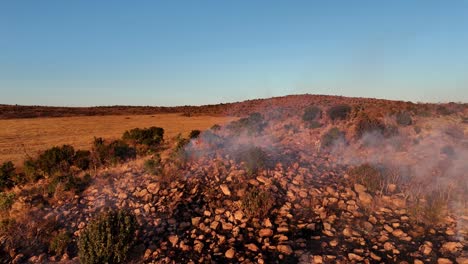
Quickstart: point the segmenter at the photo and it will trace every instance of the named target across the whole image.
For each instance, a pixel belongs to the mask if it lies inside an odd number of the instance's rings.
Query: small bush
[[[114,140],[108,144],[101,138],[95,138],[91,155],[91,159],[93,164],[95,168],[104,165],[112,165],[132,159],[136,158],[136,149],[129,146],[128,144],[121,140]]]
[[[365,134],[368,133],[377,133],[381,135],[383,135],[383,134],[385,130],[385,126],[380,120],[376,119],[372,119],[366,116],[362,116],[364,117],[361,117],[356,125],[355,132],[357,137],[360,138]]]
[[[55,173],[63,173],[68,171],[73,162],[75,151],[73,147],[69,145],[64,145],[61,147],[53,147],[47,150],[39,156],[35,162],[37,164],[37,168],[46,175],[50,176]]]
[[[366,187],[369,191],[373,193],[380,190],[383,190],[385,184],[385,180],[383,176],[380,171],[369,164],[364,164],[357,167],[353,168],[348,171],[349,176],[354,183],[360,184]]]
[[[133,213],[125,211],[111,211],[102,214],[92,221],[89,224],[81,234],[78,241],[78,251],[80,263],[88,264],[111,263],[124,263],[127,259],[128,254],[134,243],[136,230],[138,229],[136,219]]]
[[[131,141],[135,143],[136,144],[140,144],[145,145],[149,147],[154,147],[158,146],[163,142],[164,136],[164,129],[160,127],[151,127],[149,128],[145,128],[143,129],[137,128],[124,132],[122,139],[126,141]]]
[[[3,163],[1,167],[0,168],[0,191],[10,188],[14,186],[15,170],[16,170],[14,164],[10,161]]]
[[[260,113],[253,113],[248,117],[239,119],[238,121],[234,121],[229,124],[228,124],[227,128],[234,132],[235,134],[239,134],[243,131],[247,131],[250,134],[255,134],[260,133],[263,131],[267,124],[263,117]]]
[[[0,192],[0,211],[6,211],[10,209],[14,202],[15,196],[15,194],[14,193],[10,193]]]
[[[263,190],[258,187],[254,186],[247,190],[245,194],[242,198],[242,207],[244,211],[248,217],[255,217],[262,218],[267,215],[274,204],[274,199],[270,192],[266,190]]]
[[[200,135],[201,131],[199,130],[192,130],[189,135],[189,139],[191,139],[198,138]]]
[[[217,124],[216,124],[212,126],[211,129],[211,130],[215,131],[219,131],[221,128],[221,126]]]
[[[56,194],[57,188],[60,187],[60,190],[63,191],[68,192],[66,191],[71,191],[77,194],[78,193],[82,192],[88,185],[91,179],[91,178],[88,173],[84,178],[82,178],[78,177],[71,174],[66,174],[64,175],[54,176],[51,180],[49,184],[47,186],[47,192],[49,196]]]
[[[269,167],[268,161],[268,157],[266,153],[262,148],[255,146],[248,146],[250,147],[241,146],[237,152],[235,158],[237,162],[244,162],[247,173],[251,174],[255,174],[261,169]]]
[[[147,173],[154,175],[160,174],[161,172],[162,167],[161,164],[161,159],[159,154],[150,159],[146,160],[144,164],[144,168]]]
[[[72,238],[70,233],[65,230],[63,230],[59,232],[54,236],[53,236],[50,242],[49,249],[54,254],[59,256],[64,254],[67,250],[68,246],[70,243]]]
[[[77,150],[73,159],[73,165],[77,167],[82,170],[86,170],[89,169],[91,161],[91,159],[90,155],[91,155],[90,151],[78,150],[78,152]]]
[[[410,114],[407,112],[399,112],[396,116],[396,120],[399,125],[404,126],[408,126],[412,124],[413,122],[413,121]]]
[[[445,210],[447,209],[449,198],[449,191],[444,189],[438,189],[430,192],[426,194],[425,199],[426,203],[423,206],[423,215],[426,221],[430,223],[437,223],[442,220],[445,214]]]
[[[342,105],[337,105],[330,108],[327,112],[328,115],[330,119],[334,121],[337,120],[343,120],[347,119],[347,118],[351,112],[352,109],[351,106],[344,104],[340,104]]]
[[[330,147],[336,142],[345,142],[345,133],[341,131],[337,128],[332,128],[329,130],[322,136],[321,141],[321,148],[326,148]]]
[[[306,108],[302,117],[303,121],[306,122],[311,122],[317,119],[317,118],[321,118],[322,113],[321,109],[315,106],[311,106],[307,108]]]

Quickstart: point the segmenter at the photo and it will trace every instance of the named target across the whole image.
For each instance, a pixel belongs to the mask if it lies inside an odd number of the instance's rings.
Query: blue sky
[[[302,93],[323,94],[435,102],[468,101],[468,0],[441,1],[399,1],[182,1],[44,1],[0,1],[0,103],[79,106],[96,105],[165,105],[206,104]]]

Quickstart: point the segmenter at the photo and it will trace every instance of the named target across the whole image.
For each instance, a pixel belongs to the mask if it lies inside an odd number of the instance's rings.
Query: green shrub
[[[386,127],[381,121],[377,119],[373,119],[366,116],[362,116],[359,120],[356,125],[355,129],[355,133],[357,138],[361,138],[364,134],[369,133],[376,133],[380,135],[384,135],[386,128]]]
[[[322,113],[321,109],[315,106],[311,106],[307,108],[306,108],[302,117],[303,121],[306,122],[310,122],[316,120],[316,119],[321,117]]]
[[[51,175],[55,173],[59,173],[68,172],[69,168],[73,164],[73,160],[75,153],[75,151],[73,147],[69,145],[64,145],[61,147],[53,147],[47,150],[39,156],[35,162],[37,164],[37,168],[41,171],[46,175]]]
[[[221,128],[221,126],[217,124],[216,124],[212,126],[211,129],[211,130],[215,131],[219,131]]]
[[[57,190],[57,187],[60,186],[62,191],[72,191],[77,194],[78,193],[82,192],[88,185],[91,179],[91,178],[88,173],[85,177],[82,178],[75,176],[71,174],[66,174],[64,175],[54,176],[51,180],[47,186],[47,192],[49,196],[51,196],[55,194]]]
[[[92,221],[89,224],[80,235],[78,242],[78,252],[80,263],[90,264],[109,263],[125,263],[129,252],[134,244],[136,230],[138,229],[136,219],[133,213],[125,211],[111,211],[102,214]]]
[[[412,118],[411,117],[410,113],[406,112],[399,112],[396,116],[396,120],[399,125],[404,126],[408,126],[412,124],[413,122]]]
[[[112,165],[132,159],[136,158],[136,149],[130,146],[122,140],[115,140],[107,144],[102,138],[95,138],[91,155],[91,159],[93,164],[95,168],[104,165]]]
[[[192,130],[189,135],[189,139],[199,138],[198,137],[200,136],[201,132],[200,130]]]
[[[14,202],[15,196],[15,194],[14,193],[10,193],[0,192],[0,211],[6,211],[10,209]]]
[[[339,130],[338,128],[334,127],[327,131],[321,138],[321,148],[326,148],[330,147],[336,142],[345,142],[345,133]]]
[[[247,189],[245,194],[242,198],[242,208],[248,217],[255,217],[262,218],[266,216],[274,204],[274,198],[268,190],[259,189],[261,188],[254,186],[248,189]]]
[[[379,190],[383,190],[385,184],[385,180],[381,172],[370,164],[365,164],[358,166],[349,170],[348,173],[352,182],[365,186],[369,191],[373,193]]]
[[[156,147],[160,145],[163,141],[164,137],[164,129],[160,127],[152,127],[148,128],[144,128],[144,129],[137,128],[124,132],[122,139],[126,141],[131,141],[136,144],[140,144],[145,145],[149,147]]]
[[[161,164],[161,159],[159,154],[150,159],[146,160],[144,164],[144,168],[147,173],[154,175],[160,174],[161,172],[162,167]]]
[[[16,169],[14,165],[11,161],[7,161],[9,162],[4,162],[0,168],[0,191],[10,188],[14,186],[14,182],[15,174]]]
[[[64,254],[67,250],[68,246],[71,242],[72,237],[70,233],[65,230],[62,230],[59,232],[54,236],[52,238],[50,242],[49,249],[54,254],[59,256]]]
[[[330,119],[334,121],[337,120],[343,120],[347,119],[352,110],[351,106],[350,106],[346,104],[342,104],[331,107],[327,112],[327,113]]]
[[[248,117],[242,118],[237,121],[234,121],[229,124],[228,124],[227,128],[232,131],[236,134],[239,134],[243,132],[241,131],[246,131],[250,134],[255,134],[260,133],[263,131],[267,124],[263,117],[260,113],[253,113]]]
[[[268,161],[268,156],[265,151],[261,148],[256,146],[241,146],[235,155],[236,162],[244,162],[246,170],[248,174],[254,174],[258,172],[258,170],[266,168],[269,166]]]
[[[43,174],[39,173],[38,167],[34,160],[30,158],[26,160],[25,161],[23,167],[24,172],[25,176],[27,182],[35,182],[41,178]]]
[[[91,159],[90,155],[91,155],[90,151],[80,150],[77,150],[73,159],[73,165],[77,167],[82,170],[86,170],[89,169],[91,161]]]

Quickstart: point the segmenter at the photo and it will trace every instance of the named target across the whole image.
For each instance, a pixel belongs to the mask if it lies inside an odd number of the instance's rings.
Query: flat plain
[[[125,131],[134,128],[143,128],[153,126],[158,126],[165,129],[165,138],[170,139],[181,133],[186,137],[190,131],[197,129],[204,130],[216,124],[222,125],[238,118],[232,117],[211,116],[205,115],[187,117],[181,114],[156,114],[154,115],[132,115],[124,116],[120,115],[110,116],[59,117],[18,119],[0,120],[0,163],[7,161],[11,161],[20,166],[24,160],[28,155],[34,157],[39,152],[54,146],[60,146],[64,144],[69,144],[78,149],[90,149],[94,137],[102,137],[106,139],[113,139],[120,138]]]

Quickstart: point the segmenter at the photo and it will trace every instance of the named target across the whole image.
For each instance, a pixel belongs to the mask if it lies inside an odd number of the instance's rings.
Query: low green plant
[[[261,218],[265,217],[274,205],[274,199],[270,191],[262,189],[256,186],[254,186],[248,189],[247,189],[245,194],[242,198],[242,208],[248,217],[256,217]]]
[[[124,132],[122,139],[126,141],[131,141],[135,144],[140,144],[145,145],[149,147],[156,147],[160,145],[163,141],[164,139],[164,129],[160,127],[156,127],[152,126],[154,127],[140,129],[142,128],[135,128],[128,131]]]
[[[0,168],[0,191],[13,187],[15,183],[14,181],[16,168],[15,168],[14,164],[10,161],[3,163],[1,167]]]
[[[350,114],[352,109],[351,106],[350,106],[346,104],[340,104],[335,106],[334,106],[329,109],[328,109],[327,113],[330,119],[334,121],[337,120],[343,120],[347,119]]]
[[[267,153],[260,147],[256,146],[241,146],[235,155],[236,162],[243,162],[245,166],[246,170],[248,174],[254,174],[258,172],[258,170],[266,168],[269,166],[269,162]]]
[[[80,235],[78,242],[78,253],[80,263],[87,264],[112,263],[125,263],[129,253],[133,246],[135,241],[135,236],[138,226],[135,215],[129,211],[120,210],[118,211],[109,211],[101,214],[96,218],[90,222]]]
[[[198,137],[200,136],[201,132],[200,130],[192,130],[189,135],[189,139],[199,138]]]
[[[72,237],[71,236],[70,232],[69,232],[65,230],[60,230],[57,234],[53,236],[50,242],[49,249],[52,253],[59,256],[64,254],[67,250],[68,246],[71,242]]]
[[[14,193],[10,193],[0,192],[0,211],[6,211],[10,209],[13,204],[15,199],[15,195]]]
[[[345,142],[345,133],[338,129],[339,128],[334,127],[327,131],[321,138],[321,148],[326,148],[330,147],[337,142]]]
[[[348,171],[348,175],[349,175],[352,182],[355,183],[360,184],[366,187],[369,192],[373,193],[383,190],[385,186],[385,180],[380,170],[369,164],[363,164],[353,168]]]
[[[145,171],[150,174],[155,175],[160,174],[162,169],[161,158],[159,154],[145,161],[144,166]]]

